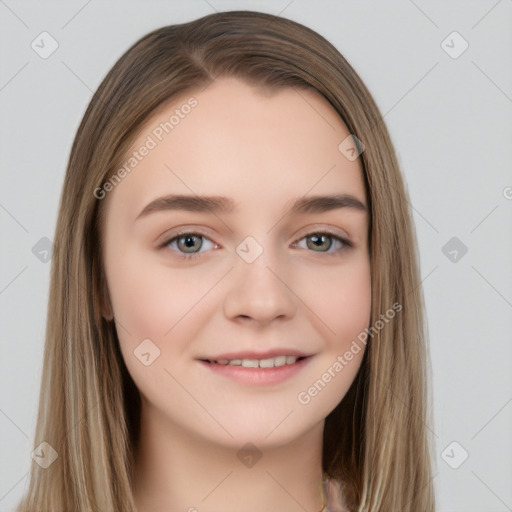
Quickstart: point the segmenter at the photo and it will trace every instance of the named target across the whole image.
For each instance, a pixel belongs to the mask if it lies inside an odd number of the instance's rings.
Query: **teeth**
[[[286,365],[286,356],[280,356],[276,357],[274,362],[274,366],[278,367],[281,366]]]
[[[268,368],[277,367],[294,364],[297,360],[297,356],[283,356],[285,355],[272,358],[264,359],[260,360],[254,359],[242,359],[244,360],[237,359],[229,360],[225,359],[221,359],[214,361],[209,361],[217,364],[224,365],[241,366],[247,368]]]

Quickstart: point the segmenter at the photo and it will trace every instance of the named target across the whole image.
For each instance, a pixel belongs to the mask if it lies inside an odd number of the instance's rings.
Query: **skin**
[[[134,496],[139,512],[178,510],[257,512],[263,510],[318,511],[322,503],[320,491],[322,438],[325,418],[342,399],[357,374],[364,351],[360,351],[306,406],[296,397],[315,383],[369,324],[371,301],[370,262],[367,245],[369,213],[347,207],[322,213],[287,215],[287,206],[293,199],[318,194],[350,194],[367,205],[360,160],[349,161],[337,147],[350,133],[330,104],[314,91],[286,89],[271,91],[255,88],[234,78],[222,78],[159,109],[146,123],[131,148],[138,149],[161,121],[168,120],[173,111],[193,95],[199,104],[107,195],[103,255],[108,292],[124,361],[142,397],[140,442],[135,455],[137,476]],[[295,348],[314,356],[302,370],[280,384],[265,386],[246,385],[217,374],[198,361],[198,357],[242,350],[266,351],[278,347]],[[234,199],[238,209],[231,213],[160,211],[136,218],[147,204],[165,194],[220,195]],[[187,247],[175,240],[163,248],[159,245],[177,235],[178,228],[202,235],[193,247],[198,256],[189,260],[180,259]],[[236,248],[247,236],[252,236],[264,251],[250,264],[236,253]],[[147,367],[133,353],[145,338],[159,348],[161,354]],[[263,456],[251,467],[244,466],[236,454],[249,441]],[[328,229],[354,245],[347,248],[330,237],[316,250],[310,236]]]

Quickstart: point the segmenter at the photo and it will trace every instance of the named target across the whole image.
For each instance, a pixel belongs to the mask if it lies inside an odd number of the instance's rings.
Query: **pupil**
[[[185,247],[189,249],[192,248],[193,250],[194,243],[197,238],[196,236],[192,235],[188,235],[181,238],[185,241]]]
[[[311,238],[315,247],[320,247],[326,243],[325,240],[327,237],[324,235],[319,235],[321,236],[316,235],[312,235]],[[327,247],[325,248],[329,248],[330,244],[331,243],[327,243]]]

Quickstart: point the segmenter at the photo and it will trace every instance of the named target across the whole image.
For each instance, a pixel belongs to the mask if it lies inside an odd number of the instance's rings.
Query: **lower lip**
[[[281,383],[295,375],[303,369],[311,361],[312,357],[311,355],[292,364],[269,368],[248,368],[238,365],[225,365],[214,363],[210,363],[203,361],[198,361],[212,371],[222,376],[230,378],[238,382],[250,385],[268,385]]]

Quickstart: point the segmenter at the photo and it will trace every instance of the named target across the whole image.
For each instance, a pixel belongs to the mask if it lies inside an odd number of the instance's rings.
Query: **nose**
[[[284,269],[277,259],[266,248],[259,257],[250,263],[241,258],[235,259],[235,267],[229,274],[228,290],[224,300],[224,314],[231,320],[248,322],[252,321],[257,324],[268,324],[276,319],[289,320],[296,314],[298,297],[294,294],[291,272]]]

